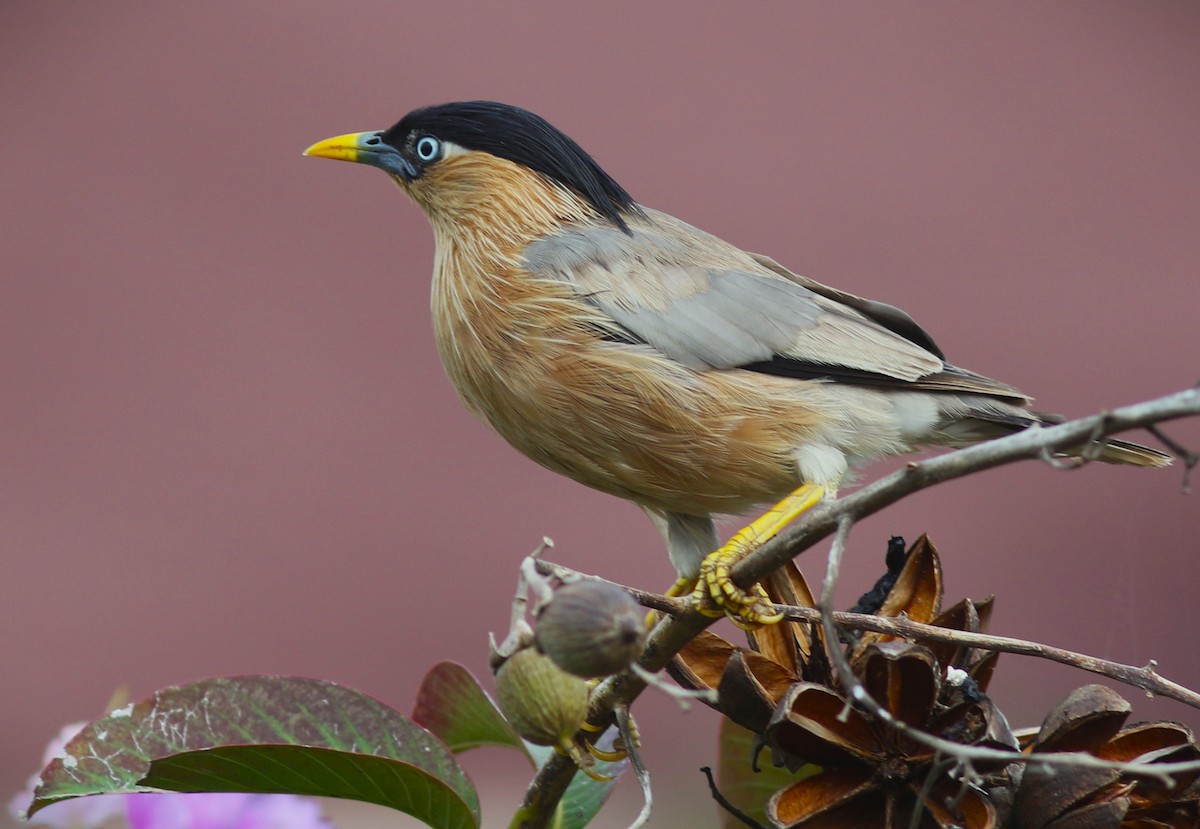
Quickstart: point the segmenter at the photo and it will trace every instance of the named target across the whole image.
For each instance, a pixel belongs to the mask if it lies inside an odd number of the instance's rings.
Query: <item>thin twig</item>
[[[653,803],[649,772],[641,758],[638,749],[638,738],[628,706],[623,705],[616,708],[615,715],[619,732],[623,741],[627,754],[643,793],[644,805],[634,822],[630,825],[629,829],[640,829],[649,819]]]
[[[682,711],[690,710],[690,700],[697,699],[710,704],[715,704],[718,697],[718,691],[711,689],[686,689],[669,681],[662,672],[653,673],[646,670],[634,662],[629,669],[650,686],[664,693],[676,702]]]
[[[1166,447],[1183,461],[1184,466],[1182,488],[1183,494],[1190,494],[1191,490],[1190,478],[1194,470],[1200,463],[1200,454],[1191,450],[1174,440],[1155,424],[1151,424],[1145,428]]]
[[[939,642],[1044,659],[1088,671],[1156,695],[1172,699],[1200,710],[1200,694],[1159,674],[1153,661],[1144,666],[1129,665],[1025,639],[958,630],[918,622],[902,617],[890,617],[833,610],[832,619],[841,628],[880,633],[914,641]],[[791,621],[820,622],[820,609],[779,604],[772,607]],[[667,603],[679,606],[679,613],[687,603],[664,597],[662,602],[653,601],[654,594],[645,593],[615,582],[605,582],[636,594],[643,605],[664,609]],[[583,574],[560,565],[540,560],[538,565],[556,574],[583,577]]]
[[[1102,437],[1167,421],[1200,414],[1200,388],[1192,387],[1163,397],[1052,426],[1031,428],[1022,432],[909,464],[904,468],[842,498],[819,505],[735,565],[730,573],[733,582],[744,589],[835,532],[840,518],[846,516],[860,520],[913,493],[937,484],[1016,461],[1038,458],[1042,450],[1056,451],[1075,446],[1096,435]]]
[[[711,795],[716,802],[732,816],[753,829],[768,829],[735,806],[721,793],[716,784],[710,767],[705,766],[700,769],[707,780]]]
[[[662,611],[673,615],[677,615],[691,609],[693,605],[689,599],[668,597],[663,595],[646,591],[585,573],[542,559],[536,559],[535,564],[537,570],[541,575],[567,581],[589,580],[616,587],[627,592],[640,604],[650,609]]]
[[[916,802],[908,823],[908,829],[919,829],[925,812],[925,804],[932,792],[934,786],[944,771],[952,765],[935,754],[917,795]]]
[[[900,617],[885,617],[834,611],[832,617],[840,627],[872,631],[916,641],[934,641],[1035,657],[1057,662],[1104,676],[1151,693],[1173,699],[1200,710],[1200,693],[1165,678],[1156,672],[1153,663],[1141,667],[1125,664],[1023,639],[980,633],[961,631],[920,623]],[[776,609],[784,613],[786,618],[795,621],[818,621],[821,612],[814,608],[778,605]]]

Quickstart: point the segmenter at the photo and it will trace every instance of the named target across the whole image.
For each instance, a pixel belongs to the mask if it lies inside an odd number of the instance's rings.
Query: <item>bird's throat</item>
[[[528,169],[485,153],[467,152],[444,160],[439,166],[405,186],[410,195],[423,208],[430,220],[439,246],[455,245],[465,250],[473,250],[484,256],[500,256],[506,265],[532,241],[552,232],[566,223],[595,218],[594,210],[578,195]]]

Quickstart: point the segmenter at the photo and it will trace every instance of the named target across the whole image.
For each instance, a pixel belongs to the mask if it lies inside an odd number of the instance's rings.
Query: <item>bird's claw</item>
[[[604,760],[608,759],[601,755],[605,753],[597,754],[593,745],[586,741],[582,742],[587,751],[580,749],[580,742],[572,738],[565,738],[559,745],[555,746],[555,751],[559,754],[570,757],[578,769],[590,778],[599,782],[605,782],[612,781],[613,777],[603,774],[595,768],[595,757]]]
[[[599,760],[610,763],[620,762],[629,756],[629,751],[623,737],[618,736],[613,742],[611,750],[601,749],[593,741],[606,731],[608,727],[601,727],[585,721],[580,729],[588,734],[583,740],[583,746],[590,755]],[[640,746],[640,737],[636,725],[630,716],[630,732],[635,748]]]
[[[585,742],[585,747],[592,756],[602,761],[612,763],[618,762],[628,757],[628,752],[620,741],[616,741],[611,751],[601,749],[589,742]]]
[[[691,595],[701,613],[711,617],[727,616],[738,627],[748,630],[767,624],[775,624],[784,619],[783,614],[777,611],[763,587],[757,583],[749,590],[745,590],[734,584],[730,577],[731,567],[743,556],[740,550],[723,548],[711,554],[702,562],[696,588]]]

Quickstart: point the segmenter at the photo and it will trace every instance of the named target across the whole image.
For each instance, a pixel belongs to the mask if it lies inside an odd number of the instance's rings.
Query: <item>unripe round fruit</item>
[[[611,675],[627,668],[641,652],[644,642],[646,627],[644,611],[628,592],[612,584],[586,580],[567,584],[559,588],[538,615],[535,628],[535,641],[538,647],[563,670],[580,677],[591,678]]]
[[[500,666],[495,677],[495,690],[500,709],[520,736],[538,745],[566,745],[582,725],[588,713],[589,689],[585,681],[558,668],[548,657],[529,647],[517,651]]]

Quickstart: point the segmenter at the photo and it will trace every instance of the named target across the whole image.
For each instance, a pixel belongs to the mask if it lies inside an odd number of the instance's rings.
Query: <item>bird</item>
[[[315,143],[304,154],[380,167],[425,212],[436,239],[430,301],[439,358],[463,403],[521,453],[550,470],[640,506],[662,534],[678,577],[670,595],[690,594],[711,615],[725,614],[746,628],[781,619],[759,584],[745,591],[729,581],[729,567],[812,506],[835,495],[851,473],[873,460],[938,447],[958,448],[1051,422],[1017,388],[951,364],[928,333],[901,309],[817,282],[637,201],[578,144],[544,118],[520,107],[490,101],[465,101],[418,107],[387,129],[341,135]],[[1104,462],[1156,468],[1170,463],[1169,454],[1111,438],[1089,452]],[[741,514],[775,504],[722,546],[714,519]]]

